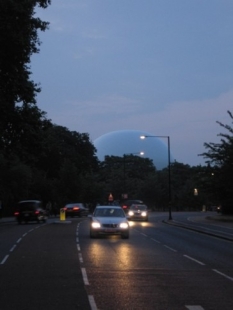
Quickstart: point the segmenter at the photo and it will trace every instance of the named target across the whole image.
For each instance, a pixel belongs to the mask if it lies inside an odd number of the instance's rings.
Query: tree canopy
[[[222,204],[224,214],[225,213],[233,213],[232,191],[233,185],[233,129],[231,125],[224,124],[218,120],[217,122],[220,126],[226,130],[226,133],[221,133],[217,135],[221,138],[219,143],[205,143],[204,145],[207,151],[200,155],[206,159],[206,163],[211,167],[211,173],[213,181],[213,186],[212,190],[214,190],[220,203]],[[232,124],[233,122],[233,116],[231,112],[227,110],[227,112],[231,119]]]

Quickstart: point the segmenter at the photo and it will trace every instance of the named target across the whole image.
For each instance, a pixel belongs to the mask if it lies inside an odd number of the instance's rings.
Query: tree
[[[221,138],[219,143],[205,143],[204,146],[208,151],[200,155],[207,159],[206,163],[210,165],[212,168],[214,179],[215,192],[216,190],[220,201],[221,201],[224,213],[233,213],[232,191],[233,185],[233,128],[229,125],[224,124],[219,121],[216,122],[223,128],[225,129],[230,133],[221,133],[217,135]],[[233,122],[233,116],[231,112],[227,110],[227,112]]]
[[[0,86],[0,106],[1,110],[0,117],[0,132],[1,136],[6,131],[10,131],[14,125],[14,121],[17,105],[24,107],[36,103],[36,95],[40,90],[39,85],[30,80],[31,71],[30,70],[30,58],[32,54],[39,52],[40,41],[38,37],[37,30],[45,31],[48,27],[48,23],[35,16],[35,7],[38,6],[42,8],[46,8],[50,4],[51,0],[1,0],[0,3]],[[2,138],[0,142],[3,142]]]

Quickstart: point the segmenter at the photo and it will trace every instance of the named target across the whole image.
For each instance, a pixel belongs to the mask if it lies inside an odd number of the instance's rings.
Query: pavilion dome
[[[114,131],[103,135],[96,139],[93,143],[97,151],[96,155],[100,161],[104,161],[105,156],[118,156],[122,157],[125,154],[139,154],[140,152],[144,152],[143,157],[152,159],[156,169],[160,170],[168,166],[168,142],[166,139],[157,137],[150,137],[143,139],[139,137],[143,135],[146,136],[153,136],[153,134],[144,131],[134,130],[120,130],[118,131]]]

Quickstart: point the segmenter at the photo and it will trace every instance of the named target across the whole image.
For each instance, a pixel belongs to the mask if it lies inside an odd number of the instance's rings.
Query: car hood
[[[103,224],[116,224],[124,222],[128,222],[126,218],[120,217],[93,217],[93,221],[97,221]]]

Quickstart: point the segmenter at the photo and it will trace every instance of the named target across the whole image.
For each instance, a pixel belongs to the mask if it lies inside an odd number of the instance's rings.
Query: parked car
[[[23,222],[28,223],[29,221],[46,222],[47,218],[47,214],[45,210],[42,207],[42,202],[38,200],[26,200],[18,202],[14,215],[18,223],[20,224]]]
[[[77,216],[79,217],[86,216],[89,214],[89,209],[85,207],[84,203],[70,203],[65,205],[64,210],[66,214],[67,218],[68,216],[72,217]]]
[[[125,201],[121,202],[121,207],[126,211],[130,210],[129,209],[132,204],[139,204],[137,205],[141,204],[144,204],[142,200],[123,200]]]
[[[123,210],[120,206],[97,206],[95,209],[94,213],[90,217],[90,238],[94,238],[101,234],[108,235],[114,234],[121,235],[122,240],[123,239],[128,239],[129,237],[129,224],[125,214]]]

